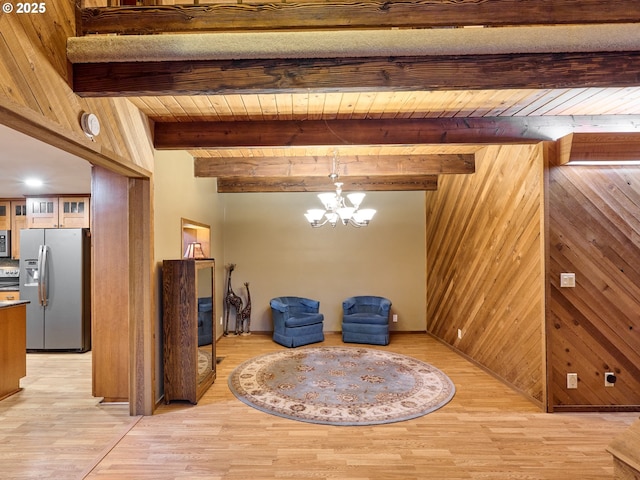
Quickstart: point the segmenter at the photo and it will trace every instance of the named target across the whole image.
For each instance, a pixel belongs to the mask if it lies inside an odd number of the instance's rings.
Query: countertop
[[[8,308],[21,305],[31,303],[27,300],[15,300],[11,301],[0,301],[0,309],[7,308]]]

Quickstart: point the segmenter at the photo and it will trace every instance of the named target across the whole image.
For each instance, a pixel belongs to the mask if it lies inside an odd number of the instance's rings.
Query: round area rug
[[[348,347],[312,347],[281,351],[256,357],[241,364],[229,376],[228,383],[231,390],[239,400],[261,411],[290,419],[313,423],[337,425],[368,425],[398,422],[422,416],[443,406],[453,398],[455,391],[453,383],[442,371],[426,363],[407,356],[383,350]]]

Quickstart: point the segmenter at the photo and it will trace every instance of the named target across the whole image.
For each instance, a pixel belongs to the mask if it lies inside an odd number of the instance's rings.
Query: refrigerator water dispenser
[[[38,259],[28,259],[23,262],[25,262],[25,281],[24,286],[37,286],[38,284],[39,273],[38,266]]]

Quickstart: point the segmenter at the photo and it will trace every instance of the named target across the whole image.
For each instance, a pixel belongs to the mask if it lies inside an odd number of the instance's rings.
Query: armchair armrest
[[[354,298],[349,298],[344,301],[343,302],[343,313],[348,314],[351,308],[355,307],[356,302]]]
[[[301,298],[300,303],[305,309],[307,311],[310,313],[317,313],[319,310],[319,304],[320,302],[315,300],[309,299],[302,299]]]
[[[382,299],[379,308],[379,314],[384,316],[388,316],[390,311],[391,306],[391,302],[387,299]]]
[[[282,313],[284,313],[288,312],[289,308],[289,306],[277,300],[273,299],[270,302],[270,307]]]

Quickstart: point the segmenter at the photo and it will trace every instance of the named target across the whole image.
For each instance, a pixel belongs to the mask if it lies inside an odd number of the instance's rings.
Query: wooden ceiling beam
[[[338,172],[342,175],[354,176],[423,175],[456,174],[469,174],[475,172],[475,154],[434,154],[428,155],[339,156]],[[326,179],[333,166],[333,156],[308,156],[304,157],[268,157],[234,158],[194,158],[194,172],[196,177],[224,177],[235,176],[258,177],[319,177]]]
[[[210,122],[156,122],[154,128],[154,147],[161,150],[234,149],[239,148],[328,146],[332,147],[366,145],[470,145],[479,146],[491,144],[519,144],[555,140],[571,132],[612,132],[634,130],[640,123],[640,116],[630,115],[610,116],[550,116],[528,117],[480,117],[452,118],[344,120],[289,120]]]
[[[182,32],[294,29],[353,28],[414,28],[464,26],[538,25],[640,22],[640,6],[636,0],[619,0],[613,3],[600,0],[494,0],[490,1],[462,0],[444,2],[440,0],[398,0],[345,2],[333,1],[320,3],[274,2],[267,4],[253,3],[135,7],[84,8],[79,11],[78,36],[96,33],[139,34]]]
[[[559,151],[559,164],[587,164],[592,163],[596,164],[601,162],[610,163],[640,162],[640,133],[636,132],[626,133],[573,133],[558,139]]]
[[[253,94],[319,92],[441,90],[522,89],[609,87],[637,86],[640,67],[640,52],[591,52],[399,57],[323,58],[295,59],[207,60],[154,62],[73,63],[73,91],[83,97],[190,95],[215,94]]]
[[[217,179],[217,189],[219,193],[245,193],[298,192],[326,192],[334,190],[332,183],[328,178],[316,177],[239,177],[223,177]],[[420,175],[414,176],[402,175],[400,176],[341,176],[340,181],[344,183],[343,190],[348,191],[428,191],[437,190],[437,175]]]
[[[154,128],[154,148],[161,150],[182,150],[226,148],[368,145],[460,144],[531,143],[541,140],[524,136],[537,133],[524,127],[521,122],[511,122],[508,118],[501,122],[495,122],[482,118],[435,118],[430,119],[349,120],[263,121],[211,122],[156,122]]]

